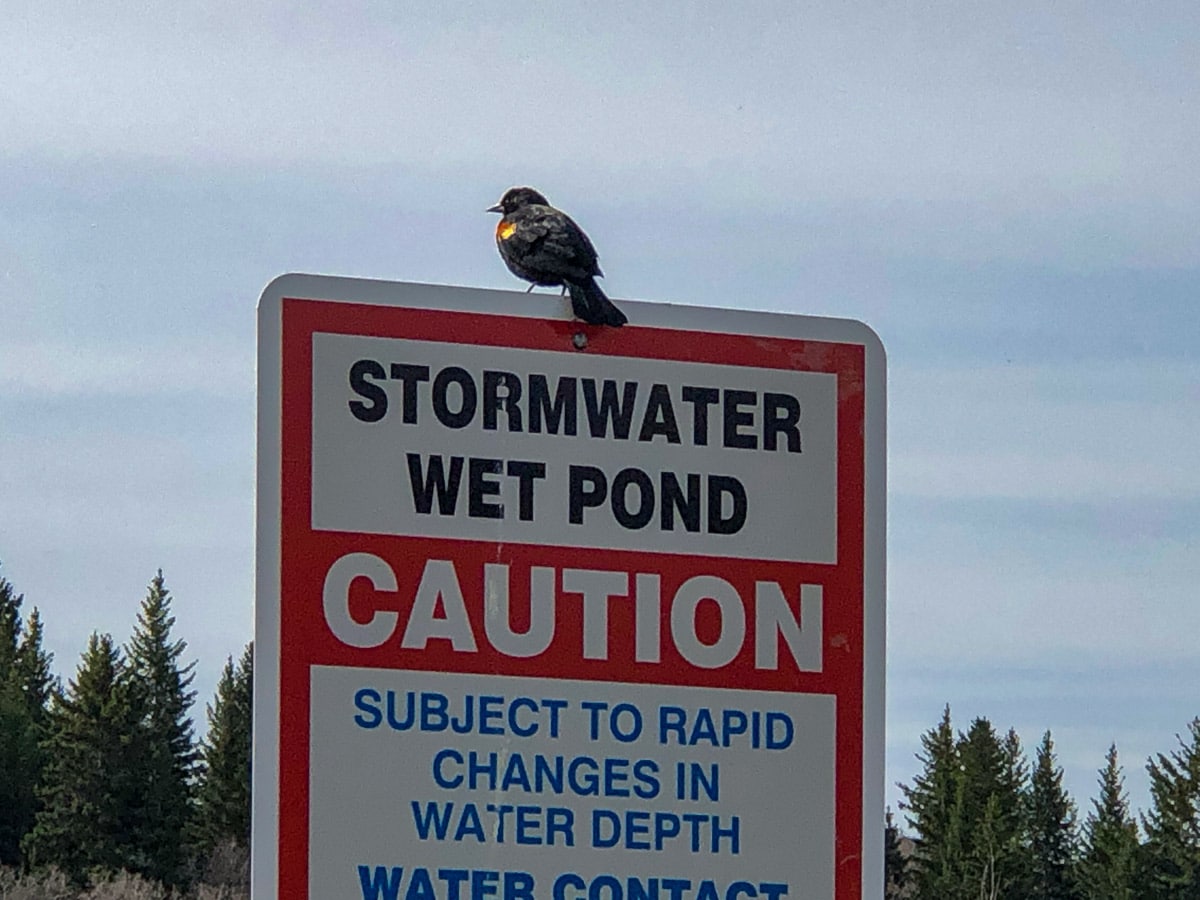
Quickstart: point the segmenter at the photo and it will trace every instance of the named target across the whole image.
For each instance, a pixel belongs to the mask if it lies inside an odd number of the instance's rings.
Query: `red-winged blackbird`
[[[594,280],[602,274],[597,262],[597,254],[589,238],[570,217],[550,205],[542,194],[530,187],[514,187],[505,192],[499,203],[487,211],[503,214],[496,231],[496,241],[501,256],[512,273],[536,286],[561,286],[570,296],[573,311],[576,317],[590,324],[620,326],[627,322],[626,316],[609,300]]]

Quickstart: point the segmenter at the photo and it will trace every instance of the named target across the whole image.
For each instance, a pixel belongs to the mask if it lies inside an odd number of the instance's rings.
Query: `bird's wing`
[[[572,235],[572,241],[577,243],[578,250],[577,257],[580,263],[590,270],[589,274],[596,275],[603,275],[598,265],[598,255],[589,237],[569,216],[562,214],[562,218],[567,229]]]
[[[526,243],[525,263],[568,279],[579,280],[602,274],[598,265],[596,252],[589,238],[575,222],[559,211],[549,207],[534,206],[525,208],[519,229],[513,237]]]

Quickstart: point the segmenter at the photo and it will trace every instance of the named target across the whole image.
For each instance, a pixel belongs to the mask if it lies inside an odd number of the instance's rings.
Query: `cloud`
[[[1200,498],[1200,471],[1194,464],[1194,448],[1200,441],[1200,419],[1180,414],[1180,403],[1200,404],[1200,363],[1181,361],[1125,361],[1101,363],[893,369],[890,489],[904,495],[950,498],[1034,498],[1044,501],[1110,500],[1124,498]]]
[[[955,511],[952,502],[925,504],[893,500],[889,548],[889,638],[893,662],[903,667],[922,665],[964,669],[977,661],[1023,667],[1051,665],[1067,671],[1090,668],[1100,672],[1152,658],[1164,664],[1194,658],[1194,636],[1200,629],[1200,611],[1194,602],[1196,582],[1200,582],[1199,534],[1193,517],[1200,504],[1183,505],[1175,517],[1158,510],[1159,529],[1144,526],[1155,514],[1121,502],[1084,507],[1073,517],[1053,517],[1057,504],[963,504]]]
[[[17,125],[0,136],[3,151],[69,157],[171,158],[222,163],[453,166],[549,165],[559,172],[609,173],[613,187],[639,169],[642,181],[705,178],[727,198],[743,195],[951,200],[971,196],[990,206],[1071,207],[1100,196],[1120,200],[1151,197],[1186,208],[1200,188],[1194,166],[1200,118],[1188,115],[1200,82],[1151,14],[1036,15],[897,9],[890,12],[764,4],[755,11],[704,5],[687,12],[627,4],[588,9],[573,4],[519,16],[478,6],[453,14],[402,7],[364,11],[357,16],[292,4],[175,6],[165,13],[122,2],[91,11],[82,5],[26,5],[21,25],[0,37],[0,77],[10,88],[0,110]]]
[[[204,395],[247,398],[253,392],[253,348],[248,344],[239,346],[209,338],[195,336],[157,343],[150,347],[113,342],[70,342],[58,339],[18,341],[0,339],[0,401],[8,395],[13,397],[59,395],[128,398]]]

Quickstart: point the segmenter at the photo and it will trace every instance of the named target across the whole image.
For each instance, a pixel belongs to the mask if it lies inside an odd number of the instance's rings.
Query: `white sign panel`
[[[313,522],[314,529],[491,540],[498,536],[527,543],[742,556],[750,546],[760,558],[829,563],[836,562],[836,377],[832,374],[581,355],[576,351],[554,352],[444,344],[318,333],[314,335]],[[471,506],[471,486],[496,488]]]
[[[544,679],[505,679],[509,694],[499,694],[491,676],[319,668],[313,673],[312,823],[310,844],[312,896],[343,896],[348,872],[356,872],[366,894],[405,897],[414,884],[428,882],[441,897],[455,880],[482,878],[498,887],[497,897],[574,896],[607,884],[604,896],[628,894],[697,896],[707,881],[720,896],[747,896],[832,897],[833,881],[833,697],[777,694],[768,707],[757,692],[635,686],[616,691],[604,684]],[[326,828],[322,824],[350,815],[377,824],[368,831]],[[471,860],[503,858],[504,869],[471,866]],[[799,813],[780,823],[773,811],[785,804]],[[776,850],[783,843],[795,851],[781,868]],[[387,774],[364,779],[363,772]]]

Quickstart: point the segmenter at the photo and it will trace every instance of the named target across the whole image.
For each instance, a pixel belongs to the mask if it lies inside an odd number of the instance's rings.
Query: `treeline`
[[[207,705],[208,735],[197,741],[190,716],[194,662],[184,662],[185,641],[174,638],[171,599],[160,570],[150,583],[129,640],[121,646],[110,634],[93,633],[73,675],[65,684],[51,671],[52,657],[43,648],[43,623],[36,607],[22,616],[23,597],[6,578],[0,577],[0,897],[15,900],[75,897],[245,897],[248,881],[252,675],[252,646],[248,645],[238,662],[228,659],[211,703]]]
[[[93,633],[73,675],[64,685],[51,669],[52,659],[43,648],[43,624],[36,607],[22,617],[23,597],[0,575],[0,900],[156,900],[166,897],[229,900],[248,897],[253,654],[249,645],[238,661],[228,659],[207,712],[207,736],[197,741],[191,722],[193,662],[183,662],[186,643],[174,637],[170,595],[160,572],[151,580],[129,640],[121,646],[109,634]],[[1109,748],[1098,791],[1082,821],[1063,784],[1050,732],[1045,733],[1030,763],[1014,730],[1001,735],[986,718],[976,718],[965,732],[954,731],[948,706],[939,723],[922,736],[921,771],[902,790],[903,831],[889,812],[885,836],[887,896],[917,900],[1200,900],[1200,718],[1193,721],[1175,749],[1149,759],[1151,809],[1136,818],[1130,809],[1115,745]]]
[[[1154,755],[1148,762],[1151,808],[1136,818],[1130,809],[1116,747],[1110,746],[1098,779],[1099,792],[1081,822],[1074,802],[1065,790],[1050,731],[1045,732],[1030,765],[1015,731],[1000,735],[986,718],[976,718],[965,733],[954,731],[948,706],[938,724],[922,736],[921,770],[910,784],[900,784],[909,836],[902,836],[889,811],[885,841],[887,897],[929,900],[1200,900],[1200,719],[1193,720],[1173,751]]]

